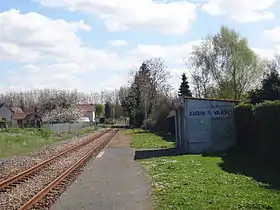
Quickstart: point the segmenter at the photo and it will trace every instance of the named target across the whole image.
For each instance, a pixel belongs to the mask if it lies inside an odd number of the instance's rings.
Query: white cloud
[[[168,45],[153,45],[139,44],[134,48],[122,54],[112,51],[113,47],[110,51],[88,47],[78,35],[77,32],[81,30],[87,31],[92,28],[82,21],[70,22],[60,19],[51,19],[35,12],[23,14],[16,10],[10,10],[0,14],[0,60],[7,60],[22,63],[22,67],[13,70],[4,81],[6,85],[0,87],[1,91],[6,90],[17,90],[35,88],[77,88],[83,90],[88,90],[113,89],[121,86],[127,83],[127,71],[138,68],[143,60],[152,57],[161,57],[167,61],[172,76],[171,83],[175,86],[179,85],[181,75],[185,70],[182,60],[183,57],[188,57],[194,45],[199,44],[200,40],[180,44]],[[265,32],[271,39],[279,43],[279,28],[274,28]],[[85,72],[88,74],[92,71],[92,83],[88,84],[81,78]],[[255,49],[256,52],[262,55],[272,55],[272,49]],[[116,40],[109,43],[115,46],[121,46],[127,43],[123,40]],[[97,74],[101,75],[100,77],[105,79],[94,79]],[[2,72],[7,70],[0,67]],[[152,3],[159,7],[159,3]],[[143,2],[150,2],[147,0],[143,0]],[[107,3],[100,3],[108,6]],[[275,48],[280,50],[280,46]],[[160,26],[158,29],[163,30]],[[129,24],[125,22],[121,24]]]
[[[103,74],[101,80],[95,80],[95,74],[91,74],[92,80],[86,79],[81,72],[81,67],[74,63],[65,63],[63,64],[42,65],[38,65],[28,64],[23,66],[19,69],[9,72],[7,78],[5,78],[8,85],[4,87],[0,86],[1,91],[0,92],[25,90],[46,88],[63,89],[78,89],[82,91],[98,91],[106,89],[107,90],[113,90],[127,84],[128,82],[127,72],[123,72],[122,74],[118,74],[118,72],[111,71],[103,77]],[[25,75],[23,80],[22,75]]]
[[[275,15],[271,12],[268,10],[279,0],[265,0],[267,1],[261,0],[209,0],[202,6],[202,10],[206,11],[207,12],[211,15],[219,16],[223,15],[227,15],[231,19],[239,23],[257,22],[263,20],[269,20],[274,19]]]
[[[197,40],[199,41],[193,41],[179,45],[168,45],[164,46],[160,45],[143,45],[139,44],[136,49],[134,49],[129,53],[139,58],[146,59],[150,57],[161,57],[167,60],[171,60],[176,63],[180,63],[180,62],[184,57],[188,57],[192,50],[194,45],[198,45],[201,41]]]
[[[121,71],[126,70],[133,65],[129,60],[120,59],[118,53],[86,47],[82,40],[78,37],[77,32],[81,30],[89,31],[91,27],[87,25],[82,21],[74,22],[70,22],[60,19],[51,19],[35,12],[22,14],[17,10],[10,10],[0,14],[0,26],[1,30],[0,37],[0,60],[16,62],[23,65],[20,69],[16,69],[10,73],[9,78],[5,78],[6,90],[17,89],[50,87],[57,88],[79,88],[84,89],[86,85],[76,77],[83,73],[92,71],[95,74],[99,72],[106,75],[105,71]],[[2,72],[7,70],[0,67]],[[21,78],[24,74],[24,80]]]
[[[20,61],[24,62],[35,61],[39,59],[43,59],[62,60],[66,61],[73,60],[81,60],[87,48],[83,46],[82,41],[77,37],[76,32],[80,30],[88,31],[92,28],[82,21],[76,22],[70,22],[60,19],[54,20],[46,17],[35,12],[26,13],[21,15],[20,11],[13,9],[0,14],[0,26],[1,30],[0,37],[0,41],[1,59]]]
[[[29,64],[25,65],[21,68],[15,71],[10,71],[8,79],[10,86],[14,86],[15,89],[20,90],[24,89],[45,88],[68,88],[75,89],[76,86],[82,88],[83,86],[82,82],[77,79],[76,74],[81,72],[81,68],[74,63],[66,63],[64,64],[40,65],[40,66]],[[22,75],[25,75],[23,80]]]
[[[260,56],[268,58],[273,58],[275,54],[275,53],[280,54],[280,26],[276,26],[276,27],[269,29],[264,30],[265,39],[266,38],[270,40],[272,45],[274,45],[274,47],[273,48],[259,49],[254,49]]]
[[[276,51],[272,49],[258,48],[252,48],[254,52],[262,58],[266,58],[270,59],[274,57],[275,52]]]
[[[194,21],[196,17],[196,5],[185,1],[178,1],[174,2],[166,1],[142,0],[106,0],[102,1],[98,0],[73,0],[69,1],[63,0],[36,0],[46,7],[56,7],[65,8],[71,11],[80,11],[89,13],[94,15],[104,22],[108,30],[113,31],[125,30],[130,28],[134,28],[146,30],[157,30],[166,34],[183,34],[188,30],[190,23]]]
[[[115,47],[119,47],[124,46],[128,44],[125,40],[115,40],[113,41],[109,41],[108,44],[114,46]]]
[[[110,77],[105,78],[102,82],[98,83],[96,88],[94,89],[96,90],[100,90],[104,89],[105,86],[106,88],[106,90],[114,90],[120,88],[120,87],[128,84],[128,78],[127,74],[123,75],[111,74]]]
[[[177,91],[179,86],[181,82],[182,74],[185,73],[189,80],[190,76],[190,72],[186,70],[188,69],[186,69],[183,65],[182,68],[170,68],[169,70],[171,75],[170,82],[175,90],[176,91]]]
[[[280,44],[280,26],[277,26],[277,27],[270,29],[265,30],[264,33],[267,37],[278,44]]]
[[[76,63],[81,71],[98,71],[101,67],[102,70],[111,69],[119,60],[117,53],[110,53],[103,50],[100,50],[87,47],[76,33],[80,30],[88,31],[92,28],[82,21],[74,22],[70,22],[60,19],[51,19],[35,12],[33,12],[22,14],[17,10],[10,10],[0,14],[0,26],[1,30],[0,37],[0,60],[7,60],[19,62],[35,62],[45,60],[57,63]],[[127,63],[123,63],[119,66],[125,67]]]
[[[59,63],[68,63],[74,62],[86,69],[98,70],[102,64],[104,69],[109,69],[119,60],[117,53],[111,53],[101,50],[86,47],[82,40],[77,35],[77,31],[82,30],[88,31],[91,27],[87,25],[82,21],[76,22],[70,22],[60,19],[51,19],[35,12],[33,12],[22,14],[17,10],[10,10],[0,14],[0,26],[1,30],[0,37],[0,60],[7,60],[19,62],[36,62],[42,60],[46,60]]]

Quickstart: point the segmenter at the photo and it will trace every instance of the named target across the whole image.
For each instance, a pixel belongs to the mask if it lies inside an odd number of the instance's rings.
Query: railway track
[[[28,209],[45,209],[49,207],[59,195],[66,186],[73,181],[81,169],[85,164],[93,155],[97,155],[117,133],[119,129],[110,129],[98,135],[93,139],[89,139],[62,152],[49,159],[46,160],[4,181],[0,182],[0,210],[2,205],[6,209],[19,209],[23,210]],[[31,190],[24,190],[30,186]],[[13,202],[15,203],[8,203]]]

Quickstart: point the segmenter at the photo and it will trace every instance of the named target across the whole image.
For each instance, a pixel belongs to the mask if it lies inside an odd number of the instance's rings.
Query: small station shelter
[[[176,111],[175,120],[175,124],[176,144],[178,148],[188,153],[193,153],[214,152],[221,151],[225,150],[231,146],[235,144],[235,137],[233,111],[234,106],[237,101],[233,100],[220,100],[214,99],[194,98],[190,98],[186,97],[181,99],[180,104]]]

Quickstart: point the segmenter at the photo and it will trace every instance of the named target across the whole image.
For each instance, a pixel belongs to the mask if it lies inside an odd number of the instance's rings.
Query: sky
[[[188,73],[182,58],[189,56],[193,46],[208,35],[217,33],[222,25],[232,28],[248,39],[250,47],[260,56],[269,58],[280,51],[280,0],[149,0],[11,0],[7,1],[1,0],[0,7],[0,92],[21,91],[38,88],[77,89],[85,92],[115,89],[127,84],[129,72],[137,70],[144,60],[153,57],[162,57],[166,62],[171,76],[169,81],[175,89],[179,86],[182,72]]]

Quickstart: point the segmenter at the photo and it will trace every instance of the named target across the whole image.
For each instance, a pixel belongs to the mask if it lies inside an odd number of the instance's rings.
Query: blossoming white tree
[[[42,115],[42,121],[48,123],[67,123],[77,122],[80,117],[82,116],[83,112],[82,110],[78,110],[76,107],[77,103],[77,97],[74,95],[70,93],[70,94],[65,91],[57,91],[53,93],[55,94],[44,95],[46,96],[40,98],[39,102],[39,106],[40,112]]]

